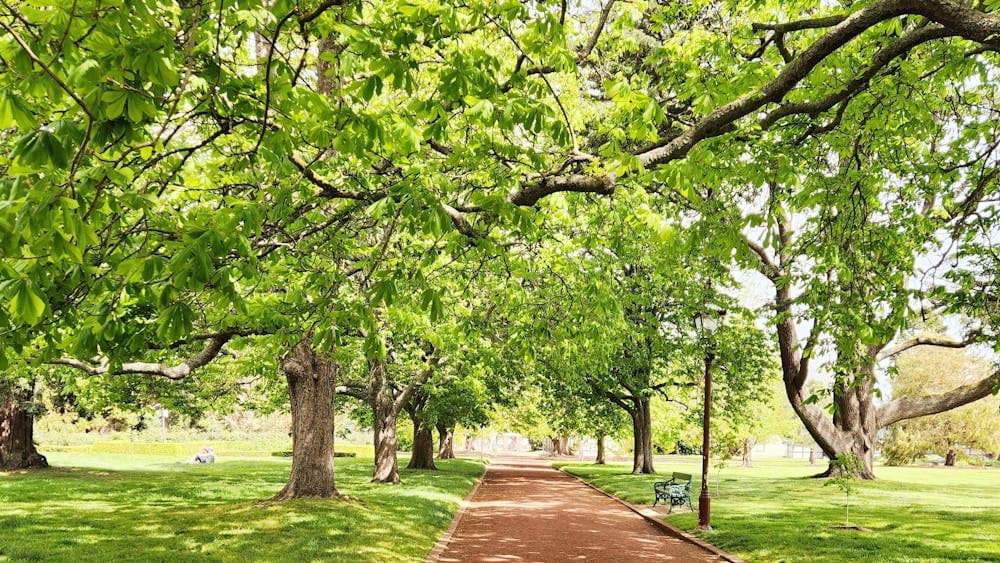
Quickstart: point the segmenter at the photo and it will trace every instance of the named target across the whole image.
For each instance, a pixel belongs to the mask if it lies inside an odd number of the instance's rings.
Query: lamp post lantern
[[[701,490],[699,498],[699,530],[711,530],[711,501],[708,482],[709,472],[711,400],[712,391],[711,368],[715,357],[712,337],[719,325],[720,320],[725,314],[725,310],[710,308],[695,316],[695,327],[698,334],[706,343],[706,350],[704,358],[704,401],[703,414],[702,471]]]

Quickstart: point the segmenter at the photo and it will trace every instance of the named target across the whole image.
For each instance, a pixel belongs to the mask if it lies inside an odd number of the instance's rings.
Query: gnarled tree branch
[[[928,31],[912,36],[905,42],[897,42],[896,50],[907,46],[908,42],[924,42],[933,38],[928,35],[957,36],[991,47],[1000,46],[1000,17],[945,0],[880,0],[849,15],[816,20],[795,25],[824,28],[838,20],[828,31],[787,64],[776,77],[759,89],[715,109],[666,143],[636,155],[643,166],[649,168],[684,158],[694,146],[703,141],[732,131],[736,122],[770,104],[779,102],[829,56],[869,29],[892,18],[907,15],[920,15],[940,25],[943,29],[934,26]],[[531,183],[509,198],[512,203],[532,205],[543,197],[559,191],[587,191],[605,194],[613,193],[614,177],[609,184],[594,190],[595,177],[582,175],[547,176],[540,182]],[[887,57],[892,54],[890,45],[882,56]]]
[[[871,80],[892,61],[904,55],[920,44],[954,35],[956,33],[938,25],[929,25],[907,32],[894,42],[875,53],[869,66],[851,80],[840,90],[815,101],[784,104],[769,112],[761,122],[761,127],[767,129],[784,117],[796,114],[806,114],[814,116],[829,110],[839,103],[862,91]]]
[[[393,402],[392,412],[397,415],[409,401],[411,397],[417,388],[425,383],[439,366],[441,360],[438,355],[438,351],[435,347],[427,361],[427,368],[417,376],[410,380],[405,388],[398,395]]]
[[[957,340],[938,335],[922,336],[917,336],[884,348],[877,354],[877,360],[880,361],[899,354],[905,351],[918,346],[933,346],[951,348],[964,348],[977,342],[981,341],[982,337],[981,333],[975,332],[963,340]]]
[[[903,397],[893,400],[879,408],[877,412],[878,426],[883,427],[899,421],[914,418],[935,414],[947,411],[983,398],[992,393],[1000,386],[1000,369],[991,375],[977,382],[961,386],[942,394],[920,397]]]
[[[193,356],[182,361],[176,365],[148,362],[130,362],[122,364],[119,368],[112,371],[110,365],[106,361],[97,365],[70,358],[61,358],[50,360],[49,364],[68,366],[85,372],[91,375],[102,375],[109,374],[113,375],[136,374],[162,377],[172,380],[181,380],[192,374],[195,370],[208,364],[218,356],[227,342],[237,335],[237,331],[229,331],[215,334],[208,337],[202,350]]]
[[[573,174],[566,175],[546,177],[535,183],[529,185],[507,198],[509,202],[521,206],[529,206],[533,205],[546,196],[559,192],[574,192],[595,193],[603,195],[612,195],[615,188],[615,176],[611,174],[606,174],[599,176]]]
[[[597,24],[586,45],[580,51],[577,58],[578,61],[583,61],[591,54],[597,43],[605,27],[611,11],[616,1],[617,0],[607,0],[601,10],[600,16]]]

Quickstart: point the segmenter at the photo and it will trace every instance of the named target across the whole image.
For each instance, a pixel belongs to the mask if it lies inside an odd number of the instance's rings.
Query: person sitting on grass
[[[193,464],[197,463],[201,463],[205,464],[210,463],[214,463],[215,459],[214,449],[210,447],[203,447],[201,452],[197,454],[191,459],[189,463]]]

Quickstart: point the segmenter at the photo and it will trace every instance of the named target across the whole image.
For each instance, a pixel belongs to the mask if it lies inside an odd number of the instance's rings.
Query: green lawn
[[[823,485],[824,481],[807,477],[821,469],[797,460],[762,460],[749,470],[733,466],[722,471],[721,495],[715,498],[716,470],[709,475],[713,493],[712,516],[714,531],[701,534],[707,541],[750,561],[1000,561],[1000,469],[912,468],[876,467],[877,481],[860,483],[860,491],[851,501],[851,524],[872,529],[870,533],[835,529],[830,526],[844,523],[844,494],[836,487]],[[695,474],[694,492],[696,509],[700,478],[699,458],[680,457],[657,463],[658,476],[632,476],[628,465],[561,464],[563,468],[634,504],[652,504],[652,481],[664,479],[663,474],[679,471]],[[691,530],[697,526],[697,516],[684,509],[666,518],[681,529]]]
[[[287,477],[290,461],[276,458],[223,460],[213,465],[184,465],[174,457],[110,454],[53,453],[48,460],[57,468],[38,472],[0,473],[0,560],[89,561],[264,560],[422,561],[450,522],[460,502],[483,471],[483,464],[468,460],[439,461],[440,472],[403,471],[400,487],[370,484],[371,459],[337,459],[337,487],[354,500],[347,502],[335,500],[258,503],[280,491]]]

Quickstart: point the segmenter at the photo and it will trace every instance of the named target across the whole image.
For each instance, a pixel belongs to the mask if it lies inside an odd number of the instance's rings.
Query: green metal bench
[[[654,482],[654,495],[655,493],[654,508],[660,501],[669,502],[670,506],[668,513],[672,512],[673,506],[682,506],[686,503],[693,513],[693,506],[691,496],[691,491],[693,476],[690,474],[674,472],[670,480]]]

